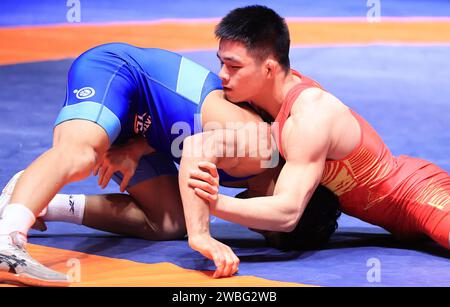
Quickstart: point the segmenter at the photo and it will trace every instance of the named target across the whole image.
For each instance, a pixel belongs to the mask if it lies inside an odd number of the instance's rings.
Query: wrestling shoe
[[[22,234],[18,232],[14,232],[9,235],[4,235],[0,236],[0,282],[31,286],[52,287],[61,287],[68,286],[70,282],[68,277],[64,274],[57,272],[46,267],[31,257],[25,249],[26,237]]]
[[[14,188],[19,178],[22,174],[24,171],[22,170],[14,175],[9,181],[6,185],[2,191],[2,193],[0,196],[0,217],[2,216],[5,206],[10,203],[10,202]],[[42,232],[47,230],[47,227],[44,221],[41,217],[45,215],[46,209],[44,209],[44,211],[36,218],[36,222],[35,223],[32,227],[33,229],[38,230]]]
[[[2,216],[5,206],[10,203],[10,202],[14,188],[19,178],[23,172],[23,170],[14,175],[9,181],[3,189],[1,194],[0,197],[0,217]]]

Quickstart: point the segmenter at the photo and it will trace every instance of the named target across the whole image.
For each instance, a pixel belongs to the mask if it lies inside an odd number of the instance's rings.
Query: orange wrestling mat
[[[273,281],[251,276],[235,276],[230,278],[218,279],[212,279],[212,271],[200,271],[184,269],[176,265],[168,263],[146,264],[132,261],[93,255],[67,250],[47,247],[38,245],[28,244],[27,248],[31,256],[46,266],[58,271],[66,274],[79,281],[71,284],[70,287],[107,287],[111,286],[132,287],[144,287],[148,286],[167,287],[309,287],[312,285],[307,285],[295,283]],[[1,286],[12,286],[7,284]]]
[[[157,47],[176,51],[194,49],[217,49],[217,42],[213,34],[216,22],[189,22],[185,23],[168,21],[159,23],[92,24],[70,25],[62,25],[4,28],[0,28],[0,40],[2,44],[0,51],[0,64],[7,64],[68,58],[74,58],[91,47],[108,42],[125,42],[144,47]],[[295,21],[289,22],[292,45],[325,45],[348,44],[391,43],[435,44],[450,43],[450,22],[445,20],[432,22],[426,21],[410,21],[406,20],[389,21],[378,23],[369,23],[365,21]]]

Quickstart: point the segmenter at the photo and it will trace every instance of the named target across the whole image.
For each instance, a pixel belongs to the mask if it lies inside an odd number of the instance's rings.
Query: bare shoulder
[[[327,134],[331,133],[333,125],[333,118],[331,113],[327,112],[320,107],[316,106],[309,107],[307,106],[302,106],[301,110],[292,113],[290,117],[286,121],[282,131],[283,139],[287,140],[311,138],[313,139],[319,135]]]
[[[346,108],[346,107],[341,101],[331,94],[319,88],[309,88],[302,92],[297,99],[292,108],[291,113],[292,114],[308,112],[315,112],[319,113],[323,115],[332,115]]]
[[[328,149],[327,157],[334,159],[338,159],[347,155],[354,148],[356,143],[360,141],[359,125],[349,110],[349,108],[337,98],[331,94],[318,88],[305,90],[298,98],[291,111],[291,115],[287,121],[282,133],[283,137],[283,145],[290,146],[285,142],[297,140],[297,147],[306,147],[305,143],[309,142],[308,146],[313,147],[320,146]]]
[[[291,155],[300,156],[300,151],[307,152],[315,156],[321,156],[326,155],[330,146],[333,135],[333,131],[335,124],[335,120],[339,115],[341,107],[338,100],[330,94],[318,88],[312,88],[305,91],[298,97],[291,110],[291,116],[287,119],[282,132],[283,146],[287,155]]]
[[[232,103],[226,100],[223,95],[223,91],[217,90],[208,94],[202,106],[201,110],[202,120],[202,124],[204,125],[209,122],[217,122],[223,125],[230,123],[234,123],[238,122],[245,123],[253,122],[257,123],[263,120],[251,108],[244,105],[240,105]]]
[[[338,104],[335,100],[335,97],[318,88],[310,88],[301,93],[294,104],[291,110],[291,115],[285,125],[291,125],[295,123],[296,126],[300,125],[300,126],[305,128],[309,127],[313,128],[318,126],[316,125],[324,126],[332,123],[335,116],[339,109]]]

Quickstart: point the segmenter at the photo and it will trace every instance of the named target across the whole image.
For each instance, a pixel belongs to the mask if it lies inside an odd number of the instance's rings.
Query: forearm
[[[179,173],[179,182],[180,192],[182,200],[188,237],[191,238],[200,235],[210,235],[209,228],[210,215],[209,204],[205,201],[201,199],[196,195],[194,190],[188,186],[189,171],[196,167],[196,163],[191,161],[182,160]]]
[[[207,158],[197,150],[201,144],[202,141],[199,135],[185,140],[184,144],[183,155],[180,165],[179,174],[179,187],[183,205],[187,231],[189,239],[198,236],[205,235],[210,236],[209,226],[210,218],[210,212],[209,203],[195,194],[195,190],[188,186],[188,181],[190,177],[189,173],[194,170],[198,170],[198,162],[207,160],[214,163],[217,159],[211,155]]]
[[[304,206],[302,201],[298,202],[298,206],[292,206],[286,205],[291,201],[285,197],[280,195],[242,199],[227,196],[220,194],[217,203],[211,207],[211,213],[219,218],[245,226],[250,228],[273,231],[281,231],[285,232],[290,231],[302,214]]]
[[[209,216],[210,212],[209,203],[198,196],[193,188],[189,187],[188,182],[190,176],[189,172],[193,170],[198,170],[198,162],[209,162],[216,165],[220,168],[237,169],[248,171],[253,168],[245,157],[240,159],[226,156],[225,154],[229,148],[234,149],[235,143],[235,138],[226,135],[234,136],[234,132],[222,130],[200,134],[187,138],[184,142],[183,157],[180,166],[179,177],[180,191],[182,199],[185,216],[188,235],[192,236],[200,234],[209,234]],[[220,202],[211,210],[216,210],[212,213],[227,220],[244,225],[257,225],[265,229],[280,228],[285,228],[285,222],[292,220],[291,216],[282,210],[277,210],[273,208],[273,199],[267,198],[263,198],[263,203],[267,204],[264,208],[263,212],[270,212],[266,215],[261,213],[259,203],[256,207],[253,203],[258,203],[258,199],[250,201],[249,206],[245,205],[244,211],[239,210],[240,205],[236,206],[235,201],[242,201],[233,198],[229,198],[221,195]],[[265,216],[270,216],[271,220],[267,221],[264,220]],[[276,197],[277,202],[281,202],[280,197]],[[278,213],[273,215],[274,210]],[[242,163],[244,161],[248,163]]]
[[[283,168],[278,179],[272,196],[258,197],[243,199],[229,197],[224,195],[220,195],[215,205],[211,207],[212,214],[220,218],[246,226],[250,228],[265,230],[289,232],[293,230],[303,214],[305,208],[316,188],[320,180],[319,174],[322,173],[317,171],[317,166],[311,165],[304,166],[300,168],[287,163]]]

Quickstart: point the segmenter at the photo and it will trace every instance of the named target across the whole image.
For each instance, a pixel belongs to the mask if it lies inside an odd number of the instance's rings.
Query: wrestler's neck
[[[280,111],[281,108],[290,89],[297,84],[301,83],[301,79],[290,72],[287,74],[281,71],[272,79],[268,79],[262,90],[252,99],[251,98],[252,103],[256,105],[271,115],[275,119]]]

